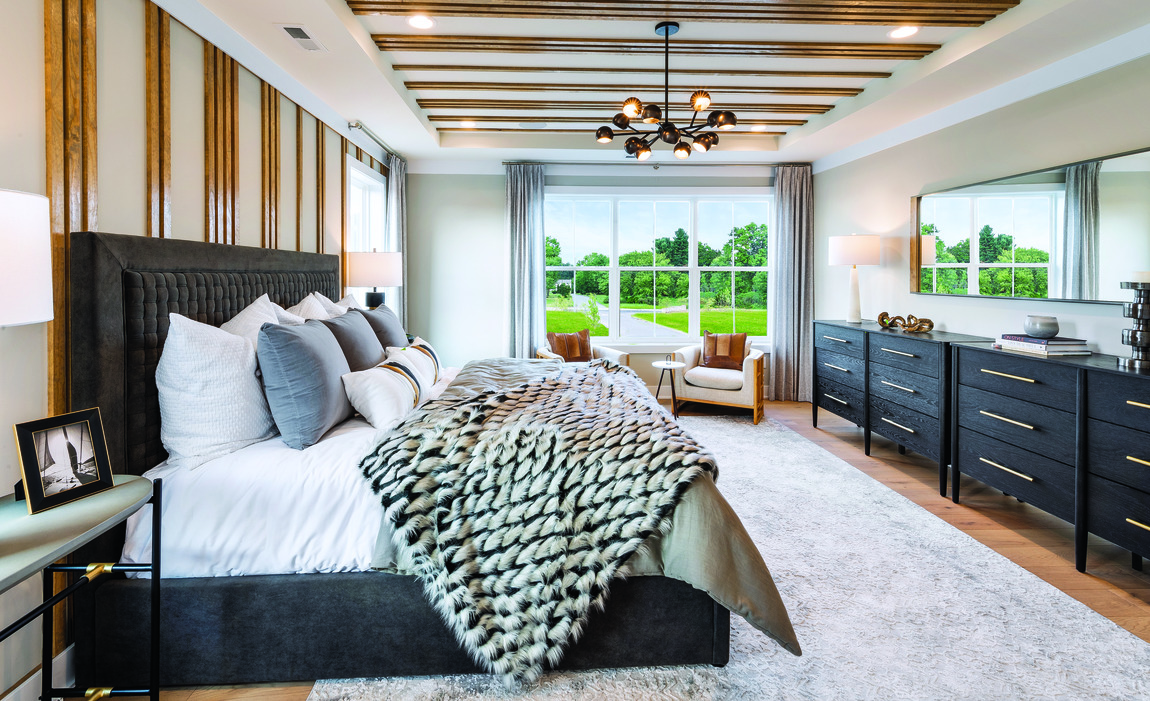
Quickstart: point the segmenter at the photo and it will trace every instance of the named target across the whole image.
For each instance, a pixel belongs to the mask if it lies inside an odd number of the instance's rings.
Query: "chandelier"
[[[711,105],[711,97],[705,90],[697,90],[690,96],[689,105],[693,111],[690,125],[679,128],[670,120],[669,93],[669,37],[679,30],[678,22],[659,22],[654,29],[657,35],[664,37],[665,70],[664,77],[664,105],[650,104],[644,105],[637,97],[629,97],[624,101],[621,112],[613,117],[612,124],[623,133],[633,132],[624,142],[625,152],[641,161],[647,160],[652,154],[651,146],[659,140],[674,145],[673,152],[678,159],[687,159],[692,151],[705,152],[719,143],[719,136],[712,130],[729,130],[737,125],[737,117],[732,111],[719,110],[711,111],[705,120],[695,124],[700,114]],[[600,143],[609,143],[615,138],[615,132],[610,126],[602,126],[596,132],[596,140]],[[632,125],[635,121],[658,126],[648,131],[643,131]]]

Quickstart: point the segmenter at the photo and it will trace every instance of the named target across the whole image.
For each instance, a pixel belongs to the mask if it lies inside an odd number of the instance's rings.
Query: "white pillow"
[[[333,315],[325,309],[319,300],[315,298],[314,293],[308,295],[296,305],[285,310],[289,313],[305,320],[315,319],[322,320],[330,318]]]
[[[328,318],[339,316],[348,311],[348,307],[342,306],[332,301],[325,296],[317,292],[313,292],[311,296],[317,301],[328,314]]]
[[[174,313],[169,315],[170,325],[165,345],[156,370],[156,379],[161,417],[161,439],[169,455],[168,464],[191,468],[254,443],[276,436],[274,421],[257,374],[256,346],[245,338]]]
[[[341,375],[347,397],[355,410],[377,429],[390,428],[397,424],[421,402],[422,396],[418,380],[398,364],[386,361],[379,366],[365,370]]]
[[[334,304],[345,311],[352,309],[364,309],[352,295],[348,294]]]
[[[219,329],[247,339],[255,346],[257,342],[259,331],[264,323],[280,324],[274,305],[270,300],[269,295],[265,294],[246,307],[231,319],[223,324]]]
[[[296,325],[305,323],[306,319],[288,311],[276,303],[272,302],[272,306],[274,309],[279,324]]]
[[[386,350],[388,360],[396,359],[415,370],[428,389],[438,382],[440,375],[440,365],[438,356],[430,344],[417,336],[408,346],[402,348],[389,346]]]

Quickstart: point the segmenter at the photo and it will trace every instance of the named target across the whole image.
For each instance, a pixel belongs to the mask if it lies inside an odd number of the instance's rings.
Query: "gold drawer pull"
[[[915,358],[919,357],[915,354],[889,349],[884,347],[879,349],[882,351],[907,357]]]
[[[1017,421],[986,411],[980,410],[979,413],[986,416],[993,418],[1031,430],[1035,430],[1034,426]]]
[[[984,369],[980,369],[981,372],[1014,380],[1030,383],[1036,383],[1036,380],[1028,378],[995,371],[983,368]]]
[[[832,400],[845,406],[848,405],[848,402],[833,396],[829,394],[824,393],[823,396]]]
[[[1134,457],[1129,455],[1125,457],[1129,461],[1145,466],[1150,467],[1150,461],[1145,460]]]
[[[917,393],[916,390],[902,386],[883,380],[882,379],[881,384],[887,385],[894,388],[910,393]]]
[[[1126,404],[1142,408],[1150,409],[1150,404],[1143,403],[1131,400],[1127,400]]]
[[[1013,470],[1002,465],[982,457],[979,457],[979,460],[985,463],[1011,474],[1028,481],[1033,482],[1034,478],[1017,471]]]
[[[1124,519],[1126,522],[1146,530],[1150,532],[1150,526],[1147,525],[1129,518]]]
[[[829,363],[824,362],[823,364],[828,367],[844,372],[850,372],[848,369]]]
[[[915,435],[916,431],[915,430],[907,427],[883,417],[882,416],[881,420],[898,428],[908,432]]]
[[[841,343],[849,343],[849,341],[842,339],[825,335],[822,338]]]

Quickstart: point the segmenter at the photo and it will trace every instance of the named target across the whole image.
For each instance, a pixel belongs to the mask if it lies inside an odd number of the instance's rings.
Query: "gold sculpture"
[[[934,323],[932,320],[925,318],[920,319],[913,315],[908,315],[905,320],[902,316],[891,317],[888,313],[884,311],[877,318],[878,323],[885,328],[897,328],[908,333],[925,333],[934,329]]]

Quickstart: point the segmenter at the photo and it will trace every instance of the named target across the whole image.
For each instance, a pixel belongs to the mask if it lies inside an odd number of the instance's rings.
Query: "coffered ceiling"
[[[527,159],[608,163],[625,162],[620,138],[606,145],[594,142],[595,128],[608,125],[626,97],[663,103],[663,39],[653,32],[657,21],[676,20],[682,27],[670,40],[670,118],[681,126],[692,119],[687,97],[698,88],[710,92],[713,109],[733,110],[739,122],[709,154],[694,154],[687,163],[758,163],[816,159],[856,145],[1149,23],[1150,3],[1125,0],[659,0],[468,0],[158,0],[178,18],[180,5],[201,5],[290,74],[305,89],[352,120],[360,120],[416,161],[487,161]],[[278,25],[300,24],[330,51],[309,55],[285,37]],[[414,14],[433,18],[433,27],[418,30],[407,23]],[[894,28],[916,26],[916,34],[900,39],[887,36]],[[669,146],[656,146],[655,160],[671,160]]]

